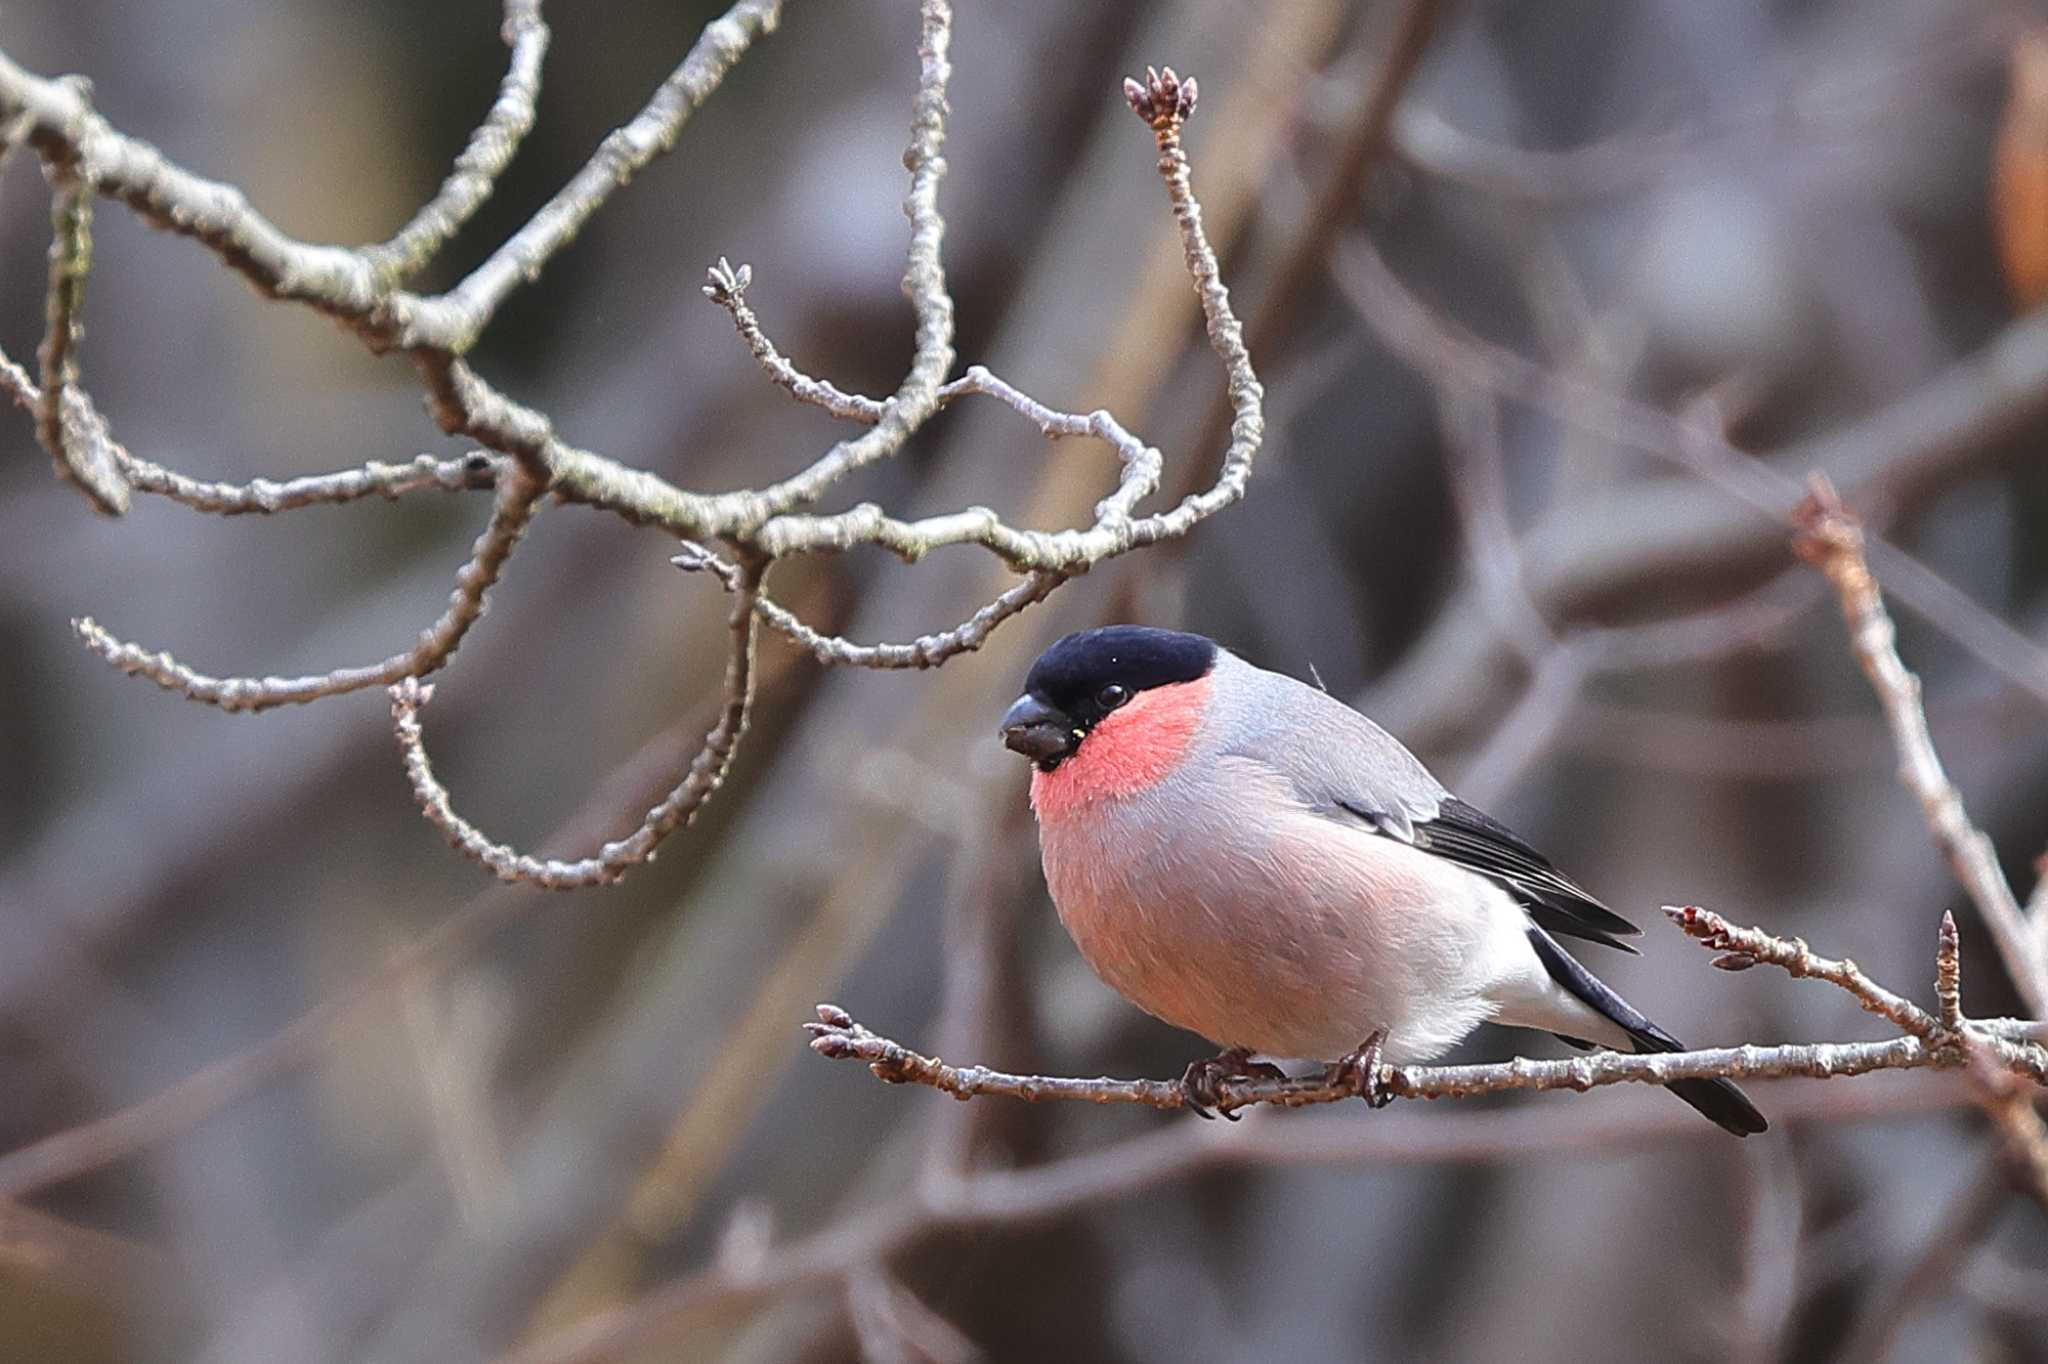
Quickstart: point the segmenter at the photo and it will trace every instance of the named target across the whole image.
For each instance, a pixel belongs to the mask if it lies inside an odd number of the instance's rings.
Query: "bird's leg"
[[[1392,1102],[1394,1096],[1385,1089],[1383,1074],[1383,1049],[1388,1036],[1384,1028],[1374,1031],[1356,1050],[1329,1066],[1326,1075],[1326,1083],[1359,1096],[1373,1109],[1383,1108]]]
[[[1210,1119],[1216,1116],[1211,1107],[1221,1110],[1225,1118],[1237,1122],[1239,1114],[1224,1106],[1220,1086],[1222,1082],[1234,1079],[1287,1079],[1286,1073],[1270,1063],[1252,1061],[1250,1049],[1228,1048],[1217,1055],[1189,1063],[1179,1083],[1184,1104],[1201,1118]]]

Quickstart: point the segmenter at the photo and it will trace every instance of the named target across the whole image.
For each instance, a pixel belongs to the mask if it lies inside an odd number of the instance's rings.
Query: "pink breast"
[[[1052,772],[1035,771],[1031,783],[1031,805],[1041,821],[1058,820],[1099,801],[1131,795],[1149,788],[1167,775],[1184,756],[1199,729],[1213,691],[1213,677],[1203,677],[1193,681],[1147,689],[1099,722],[1073,753]]]

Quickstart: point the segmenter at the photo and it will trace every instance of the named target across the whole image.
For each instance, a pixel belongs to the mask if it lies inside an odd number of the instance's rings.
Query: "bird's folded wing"
[[[1532,920],[1548,931],[1599,943],[1632,954],[1636,950],[1616,935],[1639,935],[1640,929],[1605,906],[1504,825],[1454,796],[1444,795],[1432,817],[1413,821],[1344,801],[1344,809],[1378,831],[1502,883],[1524,905]]]

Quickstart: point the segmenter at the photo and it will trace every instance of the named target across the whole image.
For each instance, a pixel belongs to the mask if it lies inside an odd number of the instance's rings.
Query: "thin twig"
[[[288,704],[298,704],[424,675],[444,666],[484,611],[487,596],[536,511],[542,489],[521,472],[497,480],[497,494],[491,520],[475,542],[469,558],[456,574],[455,585],[443,614],[421,634],[415,647],[368,666],[338,668],[322,674],[294,677],[210,676],[175,660],[168,652],[152,652],[116,638],[87,616],[73,622],[74,628],[89,648],[122,672],[144,676],[163,688],[231,712],[253,712]]]
[[[1918,800],[1931,833],[1991,933],[2012,980],[2031,1013],[2048,1016],[2048,964],[2005,877],[1989,837],[1971,823],[1960,794],[1947,775],[1929,732],[1918,677],[1906,668],[1897,651],[1895,629],[1865,555],[1863,531],[1824,476],[1815,473],[1807,497],[1794,512],[1795,549],[1802,559],[1822,571],[1837,590],[1855,656],[1877,694],[1899,755],[1899,779]]]
[[[765,564],[752,558],[743,562],[733,588],[729,619],[730,643],[721,710],[674,789],[646,813],[637,828],[623,838],[605,844],[595,855],[575,860],[535,856],[492,841],[455,811],[448,792],[435,776],[425,750],[419,715],[434,690],[410,675],[390,687],[394,731],[415,797],[424,814],[458,851],[483,865],[502,880],[527,882],[558,891],[616,882],[627,869],[653,859],[659,842],[690,821],[721,785],[749,720],[754,688],[755,624],[754,598]]]
[[[1161,152],[1158,164],[1182,239],[1184,261],[1200,300],[1211,345],[1223,363],[1234,420],[1219,475],[1208,489],[1188,494],[1171,510],[1134,520],[1136,507],[1160,487],[1164,459],[1103,409],[1085,414],[1058,412],[976,365],[934,393],[936,403],[975,393],[991,395],[1029,420],[1047,437],[1092,436],[1113,446],[1124,466],[1117,487],[1094,508],[1094,523],[1085,529],[1049,533],[1012,528],[984,507],[904,523],[867,504],[833,516],[800,516],[781,511],[752,532],[722,531],[772,557],[873,544],[912,562],[944,544],[978,544],[1026,577],[957,626],[904,643],[859,644],[815,631],[771,601],[762,600],[763,619],[827,663],[884,668],[927,668],[978,646],[994,628],[1095,563],[1181,534],[1241,497],[1264,434],[1263,395],[1201,220],[1180,133],[1197,104],[1196,82],[1183,82],[1169,69],[1126,84],[1126,97],[1155,133]],[[795,396],[848,419],[888,425],[904,397],[879,401],[850,393],[800,372],[775,350],[744,300],[752,269],[722,260],[708,272],[704,292],[733,316],[736,327],[770,378]],[[763,503],[779,507],[814,498],[826,482],[870,460],[856,440],[835,448],[804,474],[760,493]],[[693,552],[678,560],[685,568],[711,565]]]
[[[376,270],[395,285],[421,270],[489,198],[498,179],[535,123],[543,60],[551,35],[540,14],[540,0],[505,0],[501,37],[510,50],[508,66],[496,100],[455,161],[453,169],[438,190],[390,240],[364,250]]]
[[[489,490],[497,485],[503,460],[481,452],[448,460],[424,453],[401,465],[374,461],[343,470],[280,481],[259,478],[241,483],[196,480],[130,454],[121,461],[127,480],[135,491],[160,495],[198,511],[227,516],[280,513],[318,505],[341,505],[375,496],[393,500],[415,491],[463,492]]]
[[[53,188],[45,335],[38,351],[42,386],[37,405],[37,436],[63,476],[84,491],[97,510],[114,516],[125,512],[130,504],[127,488],[107,450],[102,430],[83,416],[77,352],[82,338],[84,297],[92,263],[93,190],[73,161],[54,161],[49,167]]]
[[[468,350],[515,287],[538,278],[543,265],[562,249],[605,202],[657,156],[673,148],[685,124],[758,38],[775,30],[780,20],[783,0],[742,0],[708,25],[690,51],[631,121],[606,136],[588,161],[534,216],[448,293],[428,300],[396,293],[391,300],[396,345],[408,350],[431,349],[459,354]]]
[[[834,416],[871,425],[885,417],[886,403],[863,395],[849,393],[826,381],[806,374],[785,358],[767,337],[745,296],[752,280],[752,267],[744,263],[735,268],[724,256],[706,271],[706,283],[700,287],[705,296],[727,311],[739,335],[769,379],[790,393],[795,400],[817,406]]]
[[[408,493],[430,489],[448,492],[489,490],[497,485],[501,460],[484,451],[448,460],[424,453],[402,465],[374,461],[332,473],[304,476],[280,482],[258,477],[243,484],[195,479],[132,454],[106,432],[105,422],[84,390],[70,389],[66,398],[76,409],[75,419],[110,457],[126,489],[161,496],[199,511],[226,516],[281,513],[315,505],[340,505],[374,496],[394,500]],[[21,366],[0,350],[0,386],[17,405],[33,411],[39,407],[43,391]]]
[[[1020,530],[1006,525],[993,511],[977,507],[905,523],[868,504],[831,516],[775,515],[745,538],[771,558],[865,544],[888,549],[911,562],[944,545],[975,544],[987,548],[1019,572],[1053,571],[1066,576],[1129,550],[1186,534],[1195,524],[1240,499],[1264,435],[1263,394],[1202,225],[1180,129],[1195,107],[1192,80],[1184,85],[1170,69],[1152,74],[1148,85],[1126,82],[1134,110],[1152,127],[1160,149],[1158,165],[1181,233],[1185,263],[1200,299],[1211,346],[1224,364],[1235,418],[1221,468],[1211,487],[1186,497],[1170,510],[1132,520],[1131,510],[1157,484],[1150,460],[1128,463],[1117,491],[1098,505],[1095,523],[1086,529],[1052,532]],[[879,431],[899,409],[892,403]]]
[[[52,345],[52,375],[40,388],[0,356],[0,382],[41,409],[74,412],[90,447],[137,487],[216,513],[271,512],[431,487],[496,487],[498,511],[461,574],[448,610],[414,648],[373,665],[292,678],[210,675],[80,620],[80,636],[109,663],[194,699],[241,711],[297,703],[423,676],[447,662],[541,498],[582,503],[696,542],[722,541],[762,560],[873,544],[913,561],[946,544],[981,544],[1023,577],[955,627],[907,642],[866,645],[817,632],[765,597],[758,613],[825,662],[877,667],[930,667],[977,646],[999,625],[1098,562],[1181,534],[1241,497],[1263,435],[1262,393],[1204,230],[1180,133],[1195,104],[1195,82],[1154,72],[1134,103],[1158,139],[1159,165],[1212,348],[1223,362],[1234,419],[1218,477],[1168,510],[1139,517],[1138,505],[1158,490],[1165,459],[1106,412],[1060,413],[978,366],[951,383],[953,310],[940,253],[952,12],[947,0],[922,0],[919,77],[908,152],[910,240],[903,283],[917,320],[914,358],[897,392],[882,400],[860,398],[798,373],[775,353],[743,301],[749,271],[720,264],[706,290],[726,307],[773,379],[869,426],[792,477],[761,488],[714,494],[692,492],[561,440],[549,419],[494,387],[462,358],[511,288],[532,277],[625,180],[668,146],[733,63],[779,19],[780,0],[743,0],[711,25],[637,116],[614,134],[547,205],[449,293],[428,299],[394,287],[480,204],[531,118],[546,35],[534,0],[507,0],[505,37],[513,53],[498,99],[439,193],[390,243],[354,251],[295,242],[261,217],[232,188],[197,178],[110,127],[70,84],[33,77],[0,56],[0,110],[48,163],[168,229],[203,242],[268,295],[305,302],[350,324],[373,349],[402,348],[410,356],[440,427],[492,451],[458,462],[376,463],[303,480],[225,484],[193,480],[120,450],[82,394],[69,398],[68,339]],[[1020,530],[980,507],[905,522],[869,504],[824,517],[797,513],[843,477],[898,452],[942,403],[970,393],[995,397],[1052,437],[1095,436],[1117,451],[1122,472],[1084,529]],[[427,802],[451,831],[464,827],[443,800]],[[59,334],[75,340],[75,307],[65,306]],[[417,687],[400,699],[417,710]],[[76,248],[82,231],[59,235]]]
[[[1710,911],[1694,906],[1666,907],[1666,913],[1681,930],[1707,948],[1727,955],[1715,963],[1726,969],[1738,969],[1759,963],[1775,966],[1795,978],[1817,978],[1848,992],[1865,1010],[1886,1018],[1905,1032],[1928,1042],[1942,1041],[1946,1036],[1940,1022],[1925,1010],[1874,982],[1850,959],[1835,960],[1816,955],[1802,939],[1774,936],[1759,928],[1743,928]]]

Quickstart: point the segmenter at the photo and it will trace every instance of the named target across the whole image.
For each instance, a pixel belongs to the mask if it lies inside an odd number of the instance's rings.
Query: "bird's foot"
[[[1373,1109],[1383,1108],[1393,1101],[1394,1095],[1387,1090],[1384,1077],[1383,1050],[1387,1035],[1385,1029],[1377,1029],[1359,1047],[1326,1069],[1326,1084],[1359,1096]]]
[[[1215,1056],[1189,1063],[1179,1085],[1184,1104],[1203,1119],[1212,1119],[1219,1110],[1226,1119],[1237,1122],[1239,1115],[1226,1104],[1220,1085],[1227,1081],[1246,1079],[1287,1079],[1286,1073],[1270,1063],[1252,1061],[1249,1049],[1229,1048]]]

